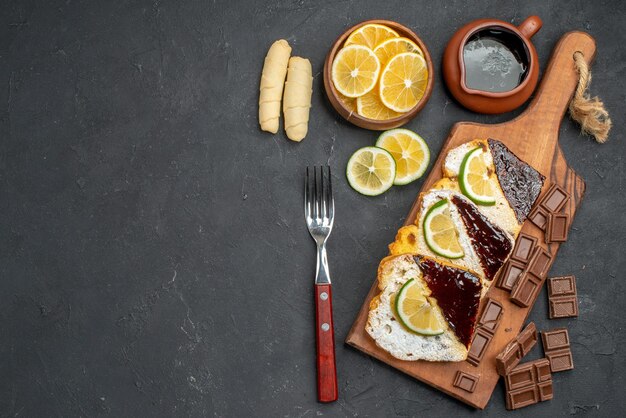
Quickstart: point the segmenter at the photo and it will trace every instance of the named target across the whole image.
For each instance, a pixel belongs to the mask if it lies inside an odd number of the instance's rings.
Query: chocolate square
[[[549,212],[540,206],[535,206],[537,207],[533,208],[528,217],[528,219],[540,229],[545,230],[548,218]]]
[[[453,386],[457,387],[470,393],[473,393],[476,387],[480,377],[458,370],[454,381]]]
[[[496,287],[506,290],[511,291],[517,281],[524,270],[525,266],[517,261],[509,260],[506,264],[499,277]]]
[[[513,250],[510,257],[514,260],[521,262],[519,263],[527,264],[530,260],[533,251],[537,243],[537,238],[528,234],[522,232],[518,236]]]
[[[546,237],[545,239],[546,243],[561,242],[567,241],[569,226],[570,216],[567,214],[563,214],[549,213],[546,228]]]
[[[546,211],[551,212],[557,212],[561,210],[570,197],[569,193],[568,193],[562,188],[558,184],[553,184],[546,193],[546,195],[541,199],[540,204]]]
[[[566,349],[553,351],[546,353],[546,357],[550,363],[550,368],[552,373],[564,371],[573,369],[574,367],[572,354],[570,349],[568,348]]]
[[[527,273],[526,271],[518,280],[515,286],[512,290],[510,298],[512,302],[521,307],[527,307],[532,304],[540,290],[544,280]]]
[[[506,407],[508,410],[512,410],[521,408],[538,403],[539,399],[538,389],[535,384],[531,386],[507,392],[506,397]]]
[[[536,327],[534,322],[530,322],[520,333],[516,338],[520,346],[522,357],[529,353],[531,349],[535,346],[538,340],[537,331]]]
[[[549,299],[549,318],[551,319],[560,318],[577,317],[579,313],[578,308],[578,302],[576,296],[561,296]]]
[[[493,335],[497,329],[503,312],[503,308],[500,303],[493,299],[489,298],[486,303],[482,313],[478,322],[478,326],[485,330]]]
[[[539,394],[540,401],[545,401],[553,399],[553,384],[552,380],[549,380],[538,384],[537,387]]]
[[[477,328],[471,343],[467,358],[467,361],[474,366],[478,366],[478,365],[484,356],[487,350],[487,348],[492,338],[491,334],[480,328]]]
[[[505,386],[508,391],[510,391],[531,385],[537,382],[536,370],[533,363],[525,363],[520,365],[519,365],[509,372],[505,377]]]
[[[533,362],[533,366],[535,370],[536,382],[542,382],[546,381],[551,380],[551,364],[548,359],[544,358],[545,359],[540,359]]]
[[[568,349],[570,346],[570,341],[568,332],[567,328],[557,328],[547,331],[542,331],[541,334],[544,351],[547,352],[564,349]]]
[[[523,357],[520,345],[517,339],[513,339],[496,358],[496,369],[499,375],[504,376],[517,366]]]
[[[540,247],[537,247],[534,251],[531,259],[527,267],[527,271],[538,277],[542,279],[545,278],[553,262],[552,257],[547,251]]]
[[[562,276],[560,277],[553,277],[548,279],[548,294],[549,298],[557,296],[573,296],[577,294],[575,276]]]

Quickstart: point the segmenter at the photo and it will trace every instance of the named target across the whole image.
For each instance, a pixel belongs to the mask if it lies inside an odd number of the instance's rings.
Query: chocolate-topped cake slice
[[[377,275],[379,293],[372,299],[367,323],[365,329],[378,346],[396,358],[409,361],[423,360],[432,361],[462,361],[466,359],[475,334],[482,291],[481,279],[475,272],[420,254],[403,254],[386,258],[381,261]],[[429,312],[429,328],[414,329],[410,327],[423,312]],[[413,310],[410,317],[404,316],[408,309]]]
[[[520,159],[501,142],[494,139],[488,139],[489,148],[490,148],[496,175],[497,175],[501,188],[506,198],[514,212],[518,221],[520,224],[525,221],[541,191],[545,178],[544,176],[528,164]]]
[[[434,188],[462,189],[461,182],[466,183],[470,178],[462,179],[462,167],[467,167],[462,163],[468,160],[471,155],[477,155],[473,159],[478,166],[483,165],[484,169],[483,178],[490,181],[483,190],[487,190],[487,198],[483,197],[479,199],[473,198],[463,189],[463,193],[475,203],[479,211],[493,223],[505,231],[515,239],[519,233],[522,225],[528,216],[543,187],[544,176],[528,164],[520,159],[501,142],[494,139],[474,139],[449,150],[444,161],[443,168],[444,179],[435,183]],[[476,172],[472,174],[474,179],[482,174]]]
[[[475,329],[481,293],[481,284],[479,279],[471,272],[449,265],[439,263],[433,259],[421,256],[413,256],[423,273],[423,278],[431,292],[432,297],[436,300],[450,326],[462,343],[468,347]]]
[[[494,279],[496,275],[507,259],[513,247],[513,243],[511,237],[503,230],[491,222],[478,210],[477,206],[455,194],[452,199],[460,215],[475,252],[478,257],[486,279],[490,281]]]

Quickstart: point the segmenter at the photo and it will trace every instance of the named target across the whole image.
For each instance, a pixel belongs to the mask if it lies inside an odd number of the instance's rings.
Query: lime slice
[[[487,206],[495,205],[496,201],[495,196],[495,186],[483,157],[484,151],[480,146],[466,153],[461,165],[459,175],[459,184],[462,192],[475,203]]]
[[[405,327],[414,332],[424,335],[438,335],[444,333],[444,325],[440,319],[436,314],[435,310],[428,299],[422,292],[422,290],[415,279],[410,279],[402,286],[395,299],[395,311],[398,318]]]
[[[430,160],[430,154],[429,149],[424,139],[417,134],[407,129],[395,129],[382,133],[376,142],[376,146],[386,149],[393,157],[396,162],[396,177],[394,183],[396,185],[405,185],[421,177],[427,168]]]
[[[464,254],[463,250],[459,242],[458,232],[450,214],[448,199],[443,199],[432,206],[426,214],[423,223],[424,239],[429,248],[437,255],[451,259],[463,258]]]
[[[395,178],[396,168],[396,164],[391,154],[387,151],[381,148],[375,147],[365,147],[356,151],[350,158],[347,165],[346,173],[348,181],[352,188],[358,192],[365,195],[372,196],[380,195],[392,186]]]

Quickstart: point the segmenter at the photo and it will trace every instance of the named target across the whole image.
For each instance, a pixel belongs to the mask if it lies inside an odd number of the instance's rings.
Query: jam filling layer
[[[467,271],[450,266],[440,264],[431,258],[419,256],[414,256],[415,261],[419,266],[423,274],[423,278],[432,293],[431,295],[437,302],[446,320],[464,346],[469,347],[474,332],[480,300],[482,286],[479,278]]]
[[[508,257],[512,249],[512,244],[511,240],[505,231],[494,225],[481,213],[475,205],[457,196],[452,196],[452,201],[455,205],[464,223],[468,235],[482,267],[485,273],[486,279],[493,280],[495,276]]]

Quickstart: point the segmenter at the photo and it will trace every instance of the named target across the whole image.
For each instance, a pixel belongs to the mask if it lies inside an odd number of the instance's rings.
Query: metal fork
[[[334,200],[332,194],[330,166],[322,167],[306,168],[304,192],[305,220],[310,233],[317,245],[317,269],[315,281],[316,325],[317,377],[318,401],[323,402],[331,402],[337,400],[338,396],[335,357],[334,332],[332,313],[332,300],[331,283],[327,259],[326,242],[332,230],[334,219]]]

